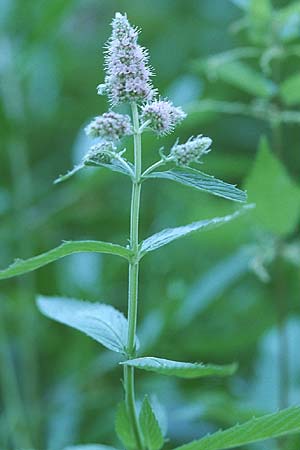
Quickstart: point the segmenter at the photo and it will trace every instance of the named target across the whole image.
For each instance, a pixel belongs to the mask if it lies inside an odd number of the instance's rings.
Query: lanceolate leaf
[[[176,448],[175,450],[222,450],[234,448],[244,445],[271,438],[274,438],[294,433],[300,433],[300,406],[286,409],[275,413],[252,419],[241,425],[237,425],[224,431],[220,431],[211,435],[209,435],[197,441],[192,442]]]
[[[60,175],[54,180],[54,184],[58,184],[67,180],[81,170],[84,169],[85,165],[82,163],[79,164],[74,166],[73,169],[70,170],[66,173],[62,175]]]
[[[133,367],[144,370],[158,373],[163,375],[174,376],[182,378],[199,378],[209,376],[224,376],[231,375],[237,370],[237,364],[232,364],[223,366],[215,365],[206,365],[202,363],[189,363],[173,361],[154,357],[142,357],[120,363]]]
[[[6,269],[0,271],[0,279],[8,278],[20,275],[37,269],[66,256],[74,253],[83,252],[95,252],[104,253],[121,256],[128,259],[131,255],[131,251],[128,249],[119,245],[100,241],[85,240],[87,241],[68,241],[49,251],[26,260],[18,259]]]
[[[159,178],[172,180],[181,183],[181,184],[195,188],[199,190],[208,192],[214,195],[238,202],[244,202],[247,200],[247,196],[245,192],[228,183],[215,178],[212,176],[199,171],[195,169],[186,167],[187,168],[177,168],[165,171],[153,172],[146,176],[146,178]]]
[[[244,212],[249,209],[253,208],[253,205],[247,205],[242,208],[234,213],[226,216],[213,218],[192,223],[187,225],[174,228],[165,229],[160,232],[153,235],[148,238],[141,243],[141,249],[140,251],[142,256],[148,252],[153,251],[173,241],[189,234],[196,231],[207,230],[221,225],[231,221],[239,216]]]
[[[98,444],[83,444],[85,445],[81,445],[69,446],[63,449],[66,450],[116,450],[115,448],[110,446]]]
[[[87,302],[68,298],[52,297],[46,297],[40,296],[37,300],[37,304],[39,309],[45,316],[74,328],[83,332],[97,341],[109,349],[121,353],[126,354],[126,346],[128,326],[127,320],[122,313],[111,306],[104,304]]]
[[[100,161],[99,159],[90,158],[79,164],[65,174],[58,177],[53,183],[56,184],[66,181],[78,172],[83,169],[87,167],[100,167],[107,168],[113,171],[118,172],[131,177],[133,176],[133,171],[131,163],[120,158],[114,158],[109,162]]]
[[[115,429],[118,436],[121,441],[124,445],[126,449],[132,449],[136,448],[136,442],[129,417],[127,411],[125,402],[121,402],[118,406],[116,415],[115,424]]]
[[[140,424],[143,435],[144,441],[145,446],[147,450],[160,450],[164,443],[163,435],[157,420],[147,397],[143,401],[139,419]]]

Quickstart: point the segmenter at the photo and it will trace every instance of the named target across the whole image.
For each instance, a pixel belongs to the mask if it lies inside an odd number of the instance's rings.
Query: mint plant
[[[38,309],[46,316],[83,332],[110,350],[119,353],[122,357],[120,364],[123,369],[124,400],[118,406],[116,416],[116,432],[124,448],[132,450],[160,450],[167,440],[150,398],[145,396],[138,412],[135,389],[135,370],[150,371],[157,374],[185,378],[195,378],[232,375],[237,369],[236,364],[220,365],[173,361],[152,356],[139,355],[139,341],[136,335],[138,314],[139,274],[140,263],[147,254],[195,231],[206,230],[226,223],[236,218],[253,206],[246,205],[229,215],[203,220],[174,228],[165,229],[141,241],[139,235],[139,223],[141,200],[141,190],[144,182],[154,178],[171,180],[202,191],[237,202],[245,203],[247,198],[245,192],[230,184],[215,178],[189,165],[202,163],[202,157],[210,151],[212,140],[200,134],[181,143],[177,140],[167,154],[160,149],[160,158],[147,168],[143,168],[142,137],[143,133],[151,131],[160,136],[170,133],[187,116],[181,108],[173,105],[170,101],[161,99],[151,83],[152,71],[148,64],[148,52],[138,44],[138,30],[130,25],[125,15],[117,13],[112,22],[112,35],[107,44],[105,63],[106,76],[103,84],[98,85],[98,94],[107,95],[110,103],[110,111],[95,118],[85,129],[87,135],[96,140],[80,164],[67,174],[58,178],[57,182],[64,181],[78,171],[90,166],[109,169],[127,176],[132,184],[129,242],[127,246],[99,241],[65,242],[55,249],[24,261],[18,260],[0,273],[2,279],[26,273],[76,252],[99,252],[118,256],[127,260],[129,272],[128,289],[128,309],[127,318],[112,306],[100,303],[94,303],[68,298],[39,296],[37,300]],[[273,414],[269,414],[178,447],[184,450],[222,450],[273,437],[300,432],[300,407],[293,407]],[[133,162],[125,156],[126,152],[121,141],[126,135],[133,138]],[[66,448],[65,450],[104,450],[107,446],[93,444]],[[130,106],[131,116],[112,110],[125,103]]]

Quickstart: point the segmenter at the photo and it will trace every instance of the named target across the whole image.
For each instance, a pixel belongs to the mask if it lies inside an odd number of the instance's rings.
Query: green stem
[[[154,170],[159,167],[165,164],[167,164],[165,163],[171,159],[166,158],[158,161],[146,169],[142,175],[142,178],[147,176],[148,175]]]
[[[136,351],[135,340],[137,321],[138,293],[138,287],[139,265],[138,259],[139,243],[139,214],[140,204],[141,182],[141,133],[139,127],[139,122],[138,111],[136,103],[131,103],[134,132],[134,171],[135,169],[132,191],[130,223],[130,245],[134,255],[132,260],[129,264],[128,308],[128,327],[127,352],[129,358],[134,358]],[[142,437],[137,415],[135,401],[134,378],[134,368],[126,366],[124,366],[125,399],[127,410],[132,426],[138,449],[143,449]]]

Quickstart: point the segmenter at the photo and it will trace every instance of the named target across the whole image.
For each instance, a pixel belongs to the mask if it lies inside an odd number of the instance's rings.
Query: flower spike
[[[138,30],[130,25],[126,15],[116,13],[115,17],[112,22],[112,34],[107,44],[107,50],[105,58],[105,67],[106,71],[105,84],[98,86],[98,92],[101,96],[105,92],[108,96],[113,106],[125,102],[139,102],[151,100],[155,92],[152,86],[151,81],[152,71],[148,64],[148,53],[146,49],[142,47],[137,43],[138,35]]]

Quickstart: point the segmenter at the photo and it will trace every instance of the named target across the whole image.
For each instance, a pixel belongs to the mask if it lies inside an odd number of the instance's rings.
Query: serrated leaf
[[[249,94],[259,97],[263,97],[267,98],[271,96],[276,92],[276,88],[273,82],[264,77],[261,73],[254,70],[247,64],[243,62],[237,61],[232,61],[221,65],[217,69],[215,75],[220,79],[226,82],[231,85],[240,89]]]
[[[286,409],[275,413],[252,419],[241,425],[237,425],[224,431],[220,431],[211,435],[209,435],[197,441],[192,442],[176,448],[175,450],[222,450],[234,448],[244,445],[272,438],[275,438],[294,433],[300,433],[300,406]]]
[[[116,450],[115,448],[110,446],[98,444],[83,444],[85,445],[81,445],[69,446],[63,449],[66,450]]]
[[[164,443],[164,438],[158,422],[156,418],[150,403],[146,396],[143,401],[139,417],[139,420],[143,436],[144,444],[147,450],[160,450]]]
[[[247,210],[252,209],[253,205],[247,205],[232,214],[226,216],[209,219],[191,223],[187,225],[174,228],[169,228],[161,231],[151,236],[142,242],[140,248],[140,254],[142,258],[147,252],[153,251],[173,241],[189,234],[193,232],[204,230],[208,230],[229,222],[234,219],[238,217]]]
[[[225,366],[199,363],[190,363],[174,361],[155,357],[143,357],[130,360],[120,363],[143,370],[155,372],[163,375],[180,377],[181,378],[199,378],[209,376],[223,376],[232,375],[237,369],[237,364],[223,365]]]
[[[260,226],[268,231],[278,235],[286,235],[292,232],[296,226],[300,216],[300,189],[295,182],[291,179],[286,170],[279,160],[272,154],[266,139],[262,139],[259,146],[259,149],[254,166],[247,179],[245,185],[248,191],[249,200],[256,203],[256,207],[252,216]]]
[[[115,429],[118,436],[121,441],[124,445],[126,449],[132,449],[136,448],[136,442],[129,417],[127,411],[125,402],[121,402],[118,406],[116,414],[115,423]]]
[[[282,82],[280,86],[280,93],[281,97],[285,104],[290,105],[295,105],[300,103],[300,73],[296,73]]]
[[[55,248],[39,255],[25,260],[18,259],[6,269],[0,271],[0,279],[4,279],[20,275],[37,269],[73,253],[86,252],[106,253],[123,257],[128,259],[131,255],[131,251],[128,249],[117,244],[115,244],[99,241],[85,240],[87,241],[67,241]]]
[[[39,309],[45,316],[83,332],[103,345],[107,348],[116,352],[126,354],[126,348],[128,325],[127,320],[124,315],[113,307],[109,305],[98,303],[94,303],[68,298],[38,296],[37,305]]]
[[[222,181],[212,176],[199,171],[195,169],[186,167],[187,168],[178,168],[165,171],[153,172],[146,176],[146,178],[156,178],[167,179],[178,182],[184,185],[192,187],[202,191],[208,192],[214,195],[238,202],[246,202],[247,196],[245,192],[228,183]]]

